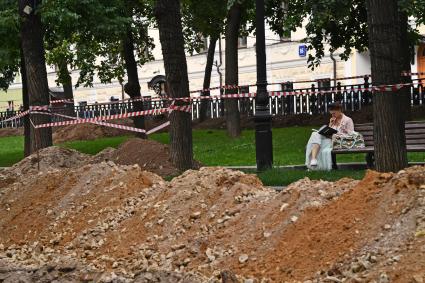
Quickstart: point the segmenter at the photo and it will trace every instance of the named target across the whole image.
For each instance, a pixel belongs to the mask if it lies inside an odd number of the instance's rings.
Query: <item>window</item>
[[[249,86],[240,86],[239,89],[239,93],[249,93]]]
[[[242,36],[244,37],[239,37],[238,40],[238,48],[246,48],[247,46],[247,36]]]
[[[331,87],[331,79],[329,78],[324,78],[326,79],[321,79],[317,80],[317,85],[319,89],[324,90],[329,90]]]
[[[281,90],[284,91],[293,91],[293,82],[288,81],[286,82],[281,84]]]

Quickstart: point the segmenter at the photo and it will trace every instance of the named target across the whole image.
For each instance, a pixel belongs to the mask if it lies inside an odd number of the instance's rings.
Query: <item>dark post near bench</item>
[[[266,57],[265,42],[265,26],[264,21],[265,9],[264,0],[256,0],[256,44],[257,66],[257,90],[255,111],[256,110],[254,118],[255,124],[256,156],[257,170],[260,171],[271,168],[273,162],[272,141],[271,120],[272,118],[269,111],[269,99],[267,89]]]

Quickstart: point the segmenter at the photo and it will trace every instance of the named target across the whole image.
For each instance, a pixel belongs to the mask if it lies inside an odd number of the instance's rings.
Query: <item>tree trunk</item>
[[[211,37],[210,40],[210,44],[208,48],[207,60],[204,77],[203,88],[204,90],[210,88],[211,76],[214,59],[215,51],[216,47],[216,43],[218,39],[217,37]],[[205,99],[203,99],[202,101],[201,99],[200,118],[199,117],[201,123],[207,119],[207,114],[208,106],[210,105],[209,100]],[[202,96],[210,96],[210,92],[209,90],[207,91],[203,91]]]
[[[123,41],[123,54],[128,80],[124,87],[125,92],[133,99],[137,98],[141,98],[140,85],[138,75],[137,63],[135,59],[134,52],[134,42],[132,33],[129,28]],[[143,116],[133,118],[134,126],[140,129],[145,129],[145,121]],[[133,111],[143,111],[143,101],[133,101]],[[146,134],[142,133],[138,133],[137,136],[141,138],[147,138]]]
[[[400,75],[402,70],[401,53],[402,49],[400,37],[400,29],[398,23],[398,9],[396,0],[367,0],[369,37],[369,46],[371,57],[371,65],[373,81],[374,85],[378,85],[399,83],[401,79]],[[397,171],[407,166],[407,156],[404,129],[404,117],[401,112],[402,97],[399,93],[386,92],[382,93],[374,93],[373,98],[374,137],[376,170],[383,172]]]
[[[23,110],[25,111],[29,109],[29,98],[28,93],[27,80],[25,64],[25,59],[23,53],[22,46],[21,44],[20,51],[21,55],[20,66],[20,70],[22,81],[22,86],[23,106]],[[29,115],[23,117],[24,125],[24,155],[25,157],[29,156],[31,151],[30,148],[31,148],[30,141],[30,127],[31,127],[29,119]]]
[[[62,83],[64,91],[65,99],[74,101],[73,90],[72,82],[72,78],[68,69],[67,61],[63,60],[59,65],[60,71],[63,77],[63,81]],[[75,116],[74,105],[74,103],[65,103],[65,115],[74,116]]]
[[[399,11],[399,15],[401,35],[400,39],[402,44],[401,48],[402,56],[401,55],[402,60],[401,65],[402,63],[402,71],[411,72],[411,47],[410,42],[408,34],[408,17],[406,13],[402,11]],[[411,92],[410,94],[411,87],[405,87],[401,89],[400,93],[402,97],[402,112],[404,115],[404,119],[407,121],[411,120]],[[402,76],[402,83],[412,83],[411,76]]]
[[[160,40],[161,44],[169,96],[173,98],[182,97],[189,97],[189,88],[187,66],[184,48],[184,43],[180,11],[180,0],[157,0],[155,7],[155,16],[158,23]],[[170,154],[171,160],[179,170],[185,170],[193,167],[192,135],[191,118],[191,114],[179,111],[175,111],[170,114]],[[176,100],[176,105],[182,105],[184,104]]]
[[[225,30],[226,45],[225,50],[225,85],[238,85],[238,41],[241,18],[241,6],[236,2],[229,11],[227,18],[227,24]],[[225,99],[225,109],[227,132],[230,137],[239,137],[241,133],[240,120],[240,115],[238,107],[238,99]],[[226,94],[238,93],[238,89],[226,89]]]
[[[40,106],[49,105],[49,94],[43,40],[44,33],[39,13],[34,13],[38,7],[33,7],[34,2],[37,6],[41,5],[42,1],[36,2],[29,0],[19,0],[19,11],[21,19],[21,36],[23,53],[25,61],[29,99],[29,106]],[[30,127],[30,153],[33,153],[39,149],[52,146],[52,128],[35,129],[34,127]],[[51,117],[47,115],[31,114],[30,118],[35,125],[51,122]],[[23,11],[26,6],[32,7],[32,11],[29,15]]]

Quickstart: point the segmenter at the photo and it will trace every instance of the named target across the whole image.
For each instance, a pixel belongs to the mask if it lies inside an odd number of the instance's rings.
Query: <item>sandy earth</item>
[[[86,159],[92,158],[70,150],[49,148],[41,159],[41,172],[34,167],[34,155],[11,168],[0,171],[0,282],[48,282],[55,279],[59,282],[320,282],[425,282],[425,167],[414,167],[392,174],[369,171],[361,182],[345,178],[336,182],[301,180],[279,192],[266,188],[256,176],[221,168],[204,168],[188,171],[168,183],[155,173],[147,172],[139,165],[118,165],[111,160],[91,162]]]

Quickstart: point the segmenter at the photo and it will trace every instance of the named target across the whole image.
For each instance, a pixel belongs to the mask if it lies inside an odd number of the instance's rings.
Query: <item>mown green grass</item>
[[[117,148],[119,145],[130,138],[132,138],[129,136],[121,136],[117,137],[111,137],[85,141],[77,141],[67,142],[59,145],[65,147],[74,149],[79,151],[83,153],[94,155],[106,148],[109,147]]]
[[[193,142],[194,158],[207,166],[238,166],[255,165],[255,134],[253,130],[243,131],[241,137],[237,139],[229,138],[224,130],[194,130],[193,135]],[[305,157],[305,145],[311,133],[311,127],[293,127],[273,129],[274,165],[279,166],[288,165],[303,164]],[[308,177],[312,179],[335,180],[345,177],[360,179],[364,176],[364,171],[354,171],[340,170],[328,172],[310,172],[303,170],[285,170],[277,168],[257,174],[265,185],[276,186],[284,186],[301,178]],[[91,141],[76,141],[59,144],[65,147],[72,148],[87,154],[95,154],[107,147],[118,147],[121,143],[130,138],[130,136],[103,138]],[[23,158],[23,137],[0,138],[0,167],[10,166]],[[364,154],[338,155],[338,162],[364,162]],[[149,137],[166,145],[169,141],[168,133],[159,133]],[[409,153],[409,161],[425,162],[425,153]]]
[[[338,180],[344,177],[355,179],[362,179],[365,174],[365,170],[335,170],[327,172],[321,171],[290,170],[276,168],[261,173],[257,173],[258,176],[266,186],[285,186],[305,177],[315,180],[322,179],[320,180],[333,181]],[[251,173],[248,170],[247,173]]]
[[[233,166],[256,165],[255,152],[255,134],[253,130],[243,131],[241,137],[237,139],[233,139],[227,136],[225,130],[197,130],[193,132],[193,142],[194,158],[206,165],[211,166]],[[311,127],[292,127],[290,128],[281,128],[273,129],[273,141],[274,165],[288,165],[303,164],[305,157],[305,146],[311,133]],[[364,155],[360,154],[349,155],[338,156],[338,162],[360,162],[364,161]],[[152,135],[151,138],[163,143],[168,143],[168,133],[162,133],[160,134]]]
[[[23,147],[24,140],[22,136],[13,136],[11,137],[4,137],[0,138],[0,167],[5,167],[10,166],[24,158]]]

